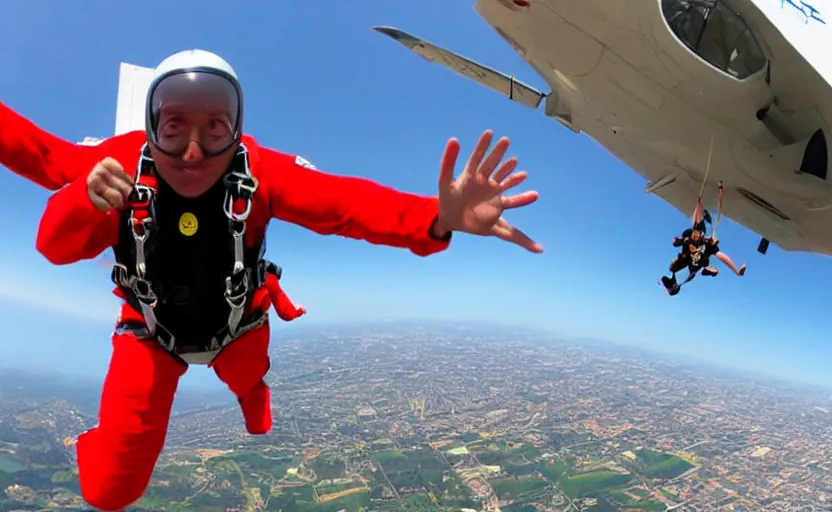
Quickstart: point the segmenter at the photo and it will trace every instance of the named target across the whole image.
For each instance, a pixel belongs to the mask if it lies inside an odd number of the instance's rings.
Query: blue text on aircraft
[[[802,0],[794,1],[796,0],[781,0],[781,8],[783,8],[785,4],[789,4],[800,12],[805,18],[805,22],[807,25],[810,19],[817,21],[823,24],[826,24],[824,20],[820,17],[820,12],[813,6]]]

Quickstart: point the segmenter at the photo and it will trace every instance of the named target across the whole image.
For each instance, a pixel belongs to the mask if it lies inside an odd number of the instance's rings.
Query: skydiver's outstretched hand
[[[524,171],[513,173],[517,166],[517,159],[512,157],[500,163],[511,143],[507,137],[499,139],[490,153],[486,154],[492,139],[491,129],[482,134],[461,175],[454,181],[454,169],[460,149],[459,141],[453,138],[448,141],[442,158],[439,182],[439,217],[435,230],[441,234],[450,231],[459,231],[484,236],[493,236],[518,245],[534,253],[543,253],[543,247],[529,238],[526,234],[510,225],[502,216],[504,210],[526,206],[536,201],[540,195],[534,190],[510,196],[502,194],[522,183],[529,174]]]
[[[127,199],[133,187],[133,180],[124,170],[121,164],[112,158],[107,157],[95,166],[87,179],[87,193],[92,203],[101,211],[107,211],[111,209],[122,209],[127,203]]]

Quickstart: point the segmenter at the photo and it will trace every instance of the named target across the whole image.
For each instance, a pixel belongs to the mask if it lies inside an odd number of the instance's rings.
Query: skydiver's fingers
[[[503,193],[510,189],[519,185],[528,178],[528,173],[525,171],[520,171],[511,175],[500,183],[500,192]]]
[[[447,143],[441,159],[439,181],[439,189],[445,189],[450,188],[454,178],[454,170],[460,150],[460,144],[458,140],[452,137]]]
[[[123,197],[125,200],[129,195],[133,188],[133,184],[132,180],[129,176],[122,172],[121,174],[107,174],[103,176],[103,179],[109,188],[117,190]]]
[[[125,182],[132,184],[132,177],[125,172],[122,165],[118,161],[111,157],[107,157],[98,164],[102,170],[107,170],[106,175],[111,176]]]
[[[127,175],[119,162],[112,158],[108,157],[97,163],[87,178],[87,190],[88,196],[95,206],[103,211],[109,209],[105,204],[115,208],[121,208],[125,202],[127,196],[132,188],[132,179]]]
[[[494,174],[493,177],[494,180],[499,183],[506,179],[517,167],[518,161],[516,157],[511,157],[503,162]]]
[[[120,172],[109,175],[109,179],[110,183],[121,188],[125,186],[131,189],[133,188],[134,184],[133,178],[124,172]]]
[[[475,176],[482,160],[491,142],[493,133],[490,129],[483,132],[475,148],[470,155],[465,168],[465,173],[471,177]]]
[[[97,209],[101,211],[107,211],[111,209],[111,207],[108,201],[99,195],[94,193],[90,193],[89,196],[90,200]]]
[[[115,188],[109,187],[100,194],[100,197],[105,200],[109,204],[111,208],[120,209],[124,206],[126,202],[126,198],[119,190]]]
[[[495,170],[507,151],[510,144],[508,137],[502,137],[497,142],[495,146],[480,165],[478,172],[485,177],[489,177]]]
[[[502,205],[504,209],[512,209],[526,206],[535,202],[539,197],[538,191],[528,191],[513,196],[503,197],[502,200]]]
[[[493,235],[500,239],[517,245],[524,248],[529,251],[535,253],[544,253],[543,247],[529,237],[522,231],[508,224],[502,217],[493,228]]]
[[[99,178],[92,181],[88,184],[88,195],[90,199],[97,208],[103,211],[107,211],[111,208],[120,208],[126,203],[126,197],[121,190],[110,185],[105,178],[100,176]]]

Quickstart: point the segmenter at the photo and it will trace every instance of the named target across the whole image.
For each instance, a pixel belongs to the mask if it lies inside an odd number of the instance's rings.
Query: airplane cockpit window
[[[762,70],[766,64],[767,60],[748,26],[740,16],[719,0],[661,0],[662,13],[671,30],[679,40],[703,59],[718,69],[738,79],[743,79]]]

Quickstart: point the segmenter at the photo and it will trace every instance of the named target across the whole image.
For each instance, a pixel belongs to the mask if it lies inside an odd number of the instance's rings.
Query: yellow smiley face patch
[[[189,237],[193,235],[197,232],[198,228],[198,223],[197,219],[195,215],[189,212],[185,212],[180,216],[179,223],[179,230],[184,236]]]

